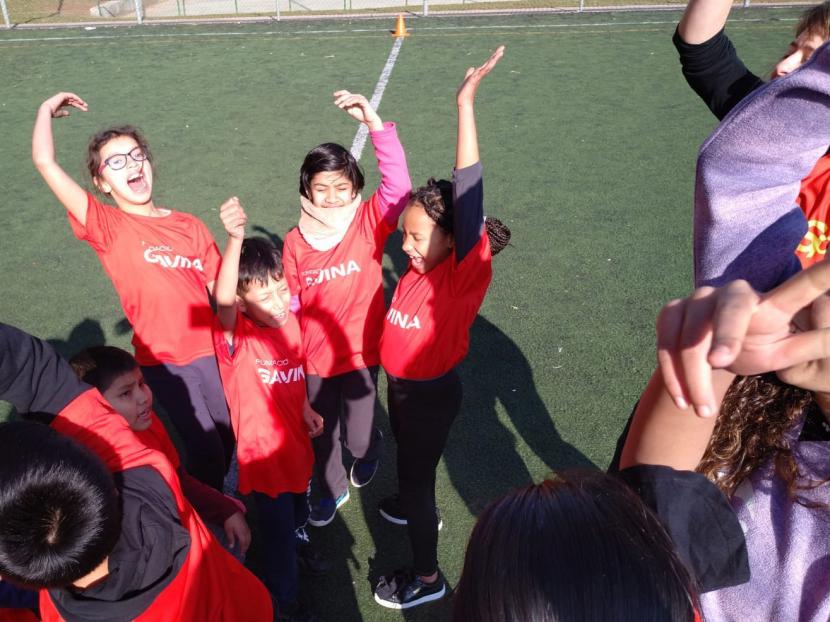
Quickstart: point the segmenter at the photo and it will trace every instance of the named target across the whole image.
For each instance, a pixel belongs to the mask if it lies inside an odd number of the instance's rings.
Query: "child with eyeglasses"
[[[134,329],[135,355],[145,378],[182,437],[189,460],[188,469],[195,477],[220,490],[233,450],[234,440],[211,337],[212,312],[208,296],[218,275],[221,256],[208,228],[195,216],[160,207],[154,203],[152,154],[142,134],[133,126],[111,127],[95,134],[89,142],[86,161],[93,186],[115,203],[115,207],[102,203],[67,174],[56,161],[51,119],[69,115],[68,107],[87,112],[88,104],[75,93],[61,92],[46,100],[39,108],[33,130],[32,155],[35,166],[54,194],[66,209],[74,234],[93,248],[114,285],[126,317]]]

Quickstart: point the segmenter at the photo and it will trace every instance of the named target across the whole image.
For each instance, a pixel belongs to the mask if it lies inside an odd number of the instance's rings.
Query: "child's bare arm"
[[[481,81],[495,66],[503,55],[505,46],[499,46],[487,61],[479,67],[470,67],[467,71],[463,82],[457,91],[458,125],[456,156],[456,169],[467,168],[480,160],[474,112],[474,102],[477,89]]]
[[[725,26],[732,4],[732,0],[690,0],[678,26],[678,33],[683,41],[689,44],[700,44],[706,42],[718,33]]]
[[[52,191],[64,206],[82,225],[86,225],[87,203],[87,192],[59,166],[56,160],[52,130],[52,118],[68,116],[69,112],[65,108],[70,106],[82,111],[87,111],[88,107],[85,101],[73,93],[61,92],[44,101],[38,110],[33,132],[32,145],[32,159],[37,169]]]
[[[231,340],[237,317],[237,288],[239,268],[239,261],[247,220],[246,215],[237,197],[232,197],[220,206],[220,217],[228,235],[228,239],[223,256],[220,270],[214,288],[214,295],[217,307],[217,316],[228,338]]]

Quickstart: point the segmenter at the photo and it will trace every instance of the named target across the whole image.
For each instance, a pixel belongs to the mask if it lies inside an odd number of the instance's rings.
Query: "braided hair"
[[[422,206],[427,215],[442,229],[448,233],[453,234],[453,199],[452,184],[449,180],[429,178],[426,184],[414,190],[411,196],[410,204],[416,203]],[[490,243],[491,253],[494,257],[510,243],[511,231],[503,222],[496,218],[490,217],[485,217],[485,227]]]

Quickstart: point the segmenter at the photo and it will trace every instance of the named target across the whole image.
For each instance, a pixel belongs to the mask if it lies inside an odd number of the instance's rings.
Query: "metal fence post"
[[[280,22],[281,17],[280,12],[280,5],[279,7],[280,0],[276,0],[275,2],[276,14],[276,20]]]
[[[8,10],[6,3],[6,0],[0,0],[0,6],[2,9],[3,17],[5,21],[6,28],[11,29],[12,26]]]
[[[750,0],[744,0],[743,3],[743,8],[748,8],[750,5]]]
[[[578,12],[583,12],[584,8],[584,0],[579,0],[579,5]]]
[[[424,17],[428,16],[429,14],[429,5],[428,0],[423,0],[423,9],[422,13]]]
[[[144,19],[143,11],[143,7],[142,0],[134,0],[135,12],[136,12],[137,22],[139,25],[143,24],[143,17]]]

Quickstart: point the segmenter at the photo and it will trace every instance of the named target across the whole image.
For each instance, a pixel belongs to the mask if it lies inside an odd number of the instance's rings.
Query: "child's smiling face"
[[[243,295],[239,296],[240,310],[253,320],[260,325],[273,328],[280,328],[287,322],[290,309],[290,291],[285,277],[276,279],[269,275],[267,283],[252,281],[248,286]]]
[[[338,171],[325,171],[317,173],[312,177],[310,184],[310,200],[317,207],[327,208],[332,207],[342,207],[347,205],[355,199],[356,193],[352,182],[343,170]]]
[[[99,189],[112,196],[119,207],[124,208],[143,206],[151,202],[152,197],[153,175],[152,166],[143,151],[135,139],[130,136],[122,135],[114,138],[102,145],[99,151],[101,163],[95,182]]]
[[[426,212],[421,203],[413,202],[406,209],[403,216],[403,233],[402,250],[410,257],[410,266],[414,271],[422,274],[431,270],[449,256],[452,251],[454,244],[453,236],[440,227]]]

